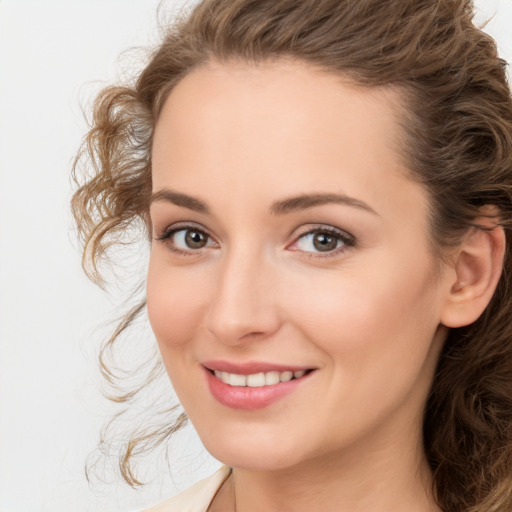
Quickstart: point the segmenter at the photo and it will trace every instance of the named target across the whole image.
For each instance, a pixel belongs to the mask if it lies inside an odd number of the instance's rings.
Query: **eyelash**
[[[297,244],[301,240],[305,239],[308,235],[319,234],[324,234],[332,237],[343,244],[342,246],[323,253],[320,251],[304,251],[296,250],[302,252],[303,257],[310,258],[325,258],[334,257],[345,252],[356,245],[356,241],[355,237],[344,231],[330,226],[321,225],[316,227],[310,228],[298,234],[292,243],[288,246]]]
[[[161,235],[156,238],[157,241],[161,241],[167,245],[170,250],[176,254],[187,256],[197,256],[201,249],[192,249],[186,250],[179,248],[172,244],[172,237],[177,233],[181,231],[193,231],[199,233],[203,235],[210,240],[214,240],[212,236],[205,230],[195,225],[187,224],[181,225],[174,225],[169,227],[165,229]]]
[[[334,237],[342,246],[323,253],[320,251],[301,251],[297,249],[289,249],[302,253],[304,257],[311,258],[326,258],[336,256],[350,248],[356,246],[356,238],[346,232],[330,226],[321,225],[321,226],[310,228],[297,235],[292,243],[286,246],[289,247],[295,245],[301,240],[305,239],[308,235],[317,234],[323,234]],[[162,234],[155,238],[155,240],[163,242],[167,245],[170,250],[176,254],[187,256],[195,256],[199,254],[201,249],[192,249],[187,250],[179,248],[173,245],[171,240],[174,235],[181,231],[193,231],[201,234],[209,240],[215,239],[205,230],[197,226],[189,224],[182,225],[174,225],[164,230]]]

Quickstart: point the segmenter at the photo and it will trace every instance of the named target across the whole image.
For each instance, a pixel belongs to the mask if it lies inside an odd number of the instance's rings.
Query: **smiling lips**
[[[265,407],[273,403],[282,397],[292,392],[312,373],[312,369],[286,367],[264,364],[253,363],[241,365],[236,365],[226,362],[203,362],[209,389],[215,399],[225,406],[236,409],[253,410]]]

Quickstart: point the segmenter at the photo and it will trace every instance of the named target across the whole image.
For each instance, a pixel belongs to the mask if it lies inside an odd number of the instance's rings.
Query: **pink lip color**
[[[301,378],[279,383],[274,385],[258,387],[238,386],[232,386],[215,377],[209,369],[211,364],[215,367],[214,369],[222,371],[228,371],[227,368],[231,368],[230,373],[234,373],[242,375],[247,375],[255,373],[273,371],[299,370],[306,368],[288,367],[284,368],[280,366],[257,363],[252,363],[244,365],[235,365],[228,363],[218,365],[219,361],[214,363],[203,363],[208,386],[211,393],[216,400],[223,405],[235,409],[248,410],[254,410],[263,408],[272,404],[281,398],[291,393],[306,380],[310,374],[307,374]]]

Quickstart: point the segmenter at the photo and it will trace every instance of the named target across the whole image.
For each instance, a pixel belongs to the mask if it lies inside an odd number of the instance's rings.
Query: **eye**
[[[206,246],[208,242],[208,235],[198,230],[194,229],[182,229],[175,232],[172,237],[175,246],[184,249],[200,249]]]
[[[311,253],[330,253],[337,252],[355,244],[354,238],[346,233],[336,229],[323,227],[309,231],[299,236],[293,244],[288,249]]]
[[[170,226],[162,235],[157,238],[157,240],[164,241],[172,251],[183,254],[184,253],[189,254],[207,247],[217,247],[218,245],[209,235],[206,231],[194,226],[178,226],[174,227]]]

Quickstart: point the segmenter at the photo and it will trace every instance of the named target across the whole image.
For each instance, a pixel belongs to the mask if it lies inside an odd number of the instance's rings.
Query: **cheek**
[[[325,403],[331,405],[327,412],[329,420],[336,421],[348,431],[357,431],[362,423],[374,425],[411,397],[415,404],[422,403],[431,384],[431,377],[437,358],[437,351],[432,349],[438,322],[432,304],[436,301],[437,289],[432,283],[429,272],[419,266],[406,272],[401,266],[385,265],[382,259],[379,272],[360,272],[354,268],[325,280],[310,281],[307,294],[295,290],[293,308],[295,325],[301,325],[303,336],[325,355],[327,382],[325,389]],[[325,412],[326,407],[319,404],[318,417]]]
[[[197,272],[193,273],[187,272],[182,269],[172,269],[158,258],[151,256],[148,271],[146,291],[147,299],[147,310],[150,323],[164,358],[167,351],[178,349],[189,341],[196,330],[200,327],[202,312],[207,304],[208,287],[207,282]]]
[[[421,346],[420,354],[427,350],[438,325],[438,319],[436,315],[437,289],[433,281],[430,263],[418,260],[412,265],[402,262],[394,256],[389,258],[378,257],[379,266],[362,261],[352,265],[347,265],[344,269],[311,279],[305,277],[291,285],[290,314],[294,317],[296,325],[301,325],[305,335],[333,358],[343,358],[345,362],[351,361],[357,368],[364,359],[365,363],[375,361],[379,357],[407,358],[411,349]]]

